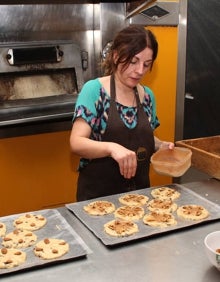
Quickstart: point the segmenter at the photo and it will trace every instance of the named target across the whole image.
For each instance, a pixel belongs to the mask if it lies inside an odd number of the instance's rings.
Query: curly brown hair
[[[158,43],[154,34],[149,30],[142,26],[138,25],[132,25],[123,29],[117,33],[112,43],[110,50],[107,55],[106,59],[102,63],[102,67],[105,75],[109,75],[114,74],[119,64],[123,64],[123,70],[125,70],[128,66],[132,60],[134,56],[142,51],[147,47],[153,50],[153,55],[151,67],[152,70],[153,63],[157,57],[158,49]],[[114,56],[116,51],[118,58],[115,63]]]

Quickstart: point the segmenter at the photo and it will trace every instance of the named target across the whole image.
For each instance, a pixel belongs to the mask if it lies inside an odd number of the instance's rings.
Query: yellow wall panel
[[[71,155],[69,144],[69,131],[62,132],[36,135],[21,137],[1,139],[0,141],[1,193],[0,216],[15,213],[41,209],[50,207],[63,205],[66,203],[75,201],[75,196],[76,188],[78,157]]]
[[[158,55],[152,70],[150,73],[147,73],[142,82],[147,85],[152,89],[154,93],[156,98],[157,113],[161,124],[159,128],[155,130],[155,135],[162,140],[170,141],[174,141],[175,131],[175,119],[176,97],[177,62],[178,40],[178,31],[177,27],[163,26],[148,26],[147,28],[151,30],[155,35],[158,41],[159,46]],[[151,186],[163,184],[172,182],[172,178],[158,175],[151,168]]]

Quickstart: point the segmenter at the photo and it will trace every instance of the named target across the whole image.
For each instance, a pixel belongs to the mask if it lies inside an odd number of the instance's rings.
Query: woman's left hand
[[[159,147],[159,149],[170,149],[170,150],[174,149],[174,145],[175,146],[173,142],[162,141]]]

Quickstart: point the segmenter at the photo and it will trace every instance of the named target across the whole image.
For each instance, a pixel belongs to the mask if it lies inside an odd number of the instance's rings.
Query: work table
[[[89,230],[66,208],[64,207],[57,209],[67,221],[86,243],[90,250],[87,256],[79,259],[65,262],[61,264],[52,265],[42,268],[12,274],[0,277],[2,282],[18,281],[27,282],[52,282],[68,282],[73,281],[82,282],[86,281],[93,282],[101,282],[105,281],[118,282],[148,281],[155,282],[161,281],[166,282],[183,282],[187,281],[206,282],[216,282],[220,280],[220,272],[212,266],[206,256],[203,243],[205,236],[209,233],[220,229],[220,220],[181,230],[148,238],[111,248],[107,247]],[[206,179],[208,180],[187,183],[182,185],[191,189],[202,196],[215,203],[220,205],[220,181],[215,179]]]

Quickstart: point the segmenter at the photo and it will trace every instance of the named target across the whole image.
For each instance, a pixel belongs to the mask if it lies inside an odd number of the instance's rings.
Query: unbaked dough
[[[104,215],[109,214],[115,211],[115,205],[112,203],[108,201],[93,201],[83,207],[86,212],[91,215]]]
[[[192,204],[194,205],[186,205],[180,206],[177,210],[177,215],[185,219],[194,220],[199,220],[207,218],[209,215],[209,214],[208,210],[203,207],[204,206],[198,205]]]
[[[15,230],[9,233],[4,236],[2,241],[2,245],[7,248],[24,248],[34,245],[37,240],[37,236],[33,232],[26,230],[21,230],[15,229]]]
[[[104,231],[108,234],[115,237],[120,237],[129,236],[138,232],[139,230],[137,224],[133,222],[128,220],[116,219],[111,221],[110,221],[105,224],[104,225]]]
[[[13,224],[15,228],[23,230],[28,230],[32,231],[37,230],[41,228],[46,224],[47,220],[45,217],[39,214],[31,214],[27,213],[27,214],[21,216],[14,220]]]
[[[176,211],[177,207],[177,204],[173,202],[173,201],[169,199],[167,201],[165,198],[165,200],[157,198],[150,200],[147,204],[147,208],[151,211],[168,212],[172,212]]]
[[[165,213],[152,211],[148,214],[147,214],[143,217],[143,221],[145,225],[146,224],[153,227],[165,227],[175,225],[177,224],[177,222],[174,217],[171,213]]]
[[[140,206],[123,206],[118,208],[117,208],[114,214],[116,218],[120,218],[126,220],[138,220],[143,217],[144,213],[144,208]]]
[[[20,250],[13,248],[7,249],[9,248],[1,248],[0,251],[0,269],[7,269],[12,268],[18,266],[22,264],[26,261],[26,253]]]
[[[164,186],[162,187],[156,188],[151,191],[151,194],[153,198],[166,199],[175,200],[179,198],[180,196],[180,192],[178,192],[178,191],[174,189],[169,187]]]
[[[142,206],[146,204],[149,199],[150,198],[145,195],[137,194],[126,194],[120,197],[119,198],[119,202],[124,205],[131,206],[133,205],[138,206]]]
[[[34,254],[38,257],[42,258],[43,259],[54,259],[62,256],[66,254],[69,250],[69,245],[65,240],[54,238],[45,238],[37,243],[34,248]]]

